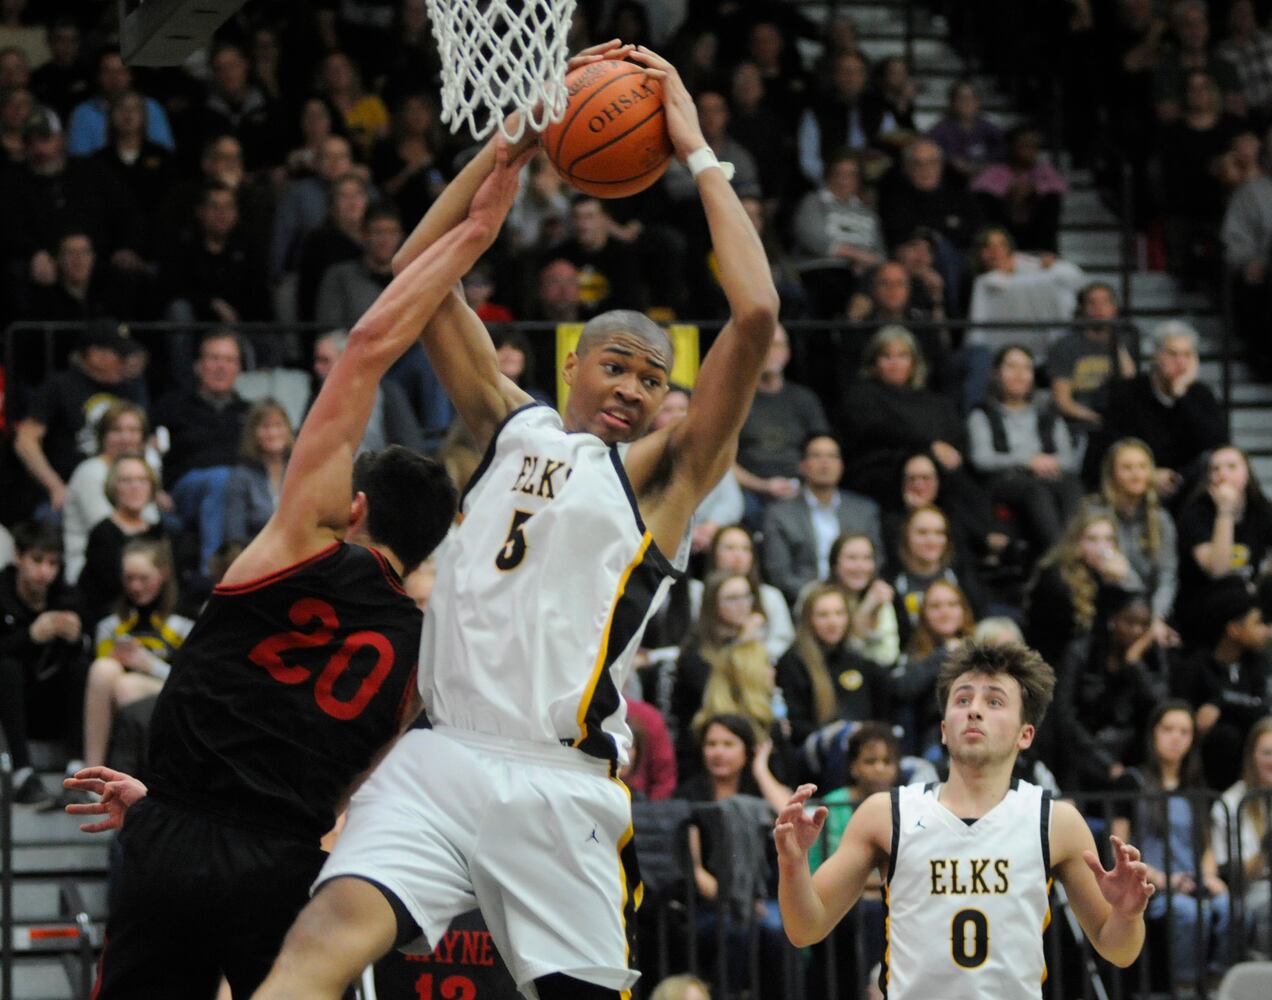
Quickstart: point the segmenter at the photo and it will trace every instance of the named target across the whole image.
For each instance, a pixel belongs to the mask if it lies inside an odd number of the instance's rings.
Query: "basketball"
[[[605,60],[580,67],[567,76],[568,105],[563,119],[546,127],[540,140],[548,156],[562,177],[575,188],[599,198],[617,198],[629,196],[644,190],[660,178],[669,165],[673,151],[663,110],[661,81],[646,75],[643,66],[623,61]]]

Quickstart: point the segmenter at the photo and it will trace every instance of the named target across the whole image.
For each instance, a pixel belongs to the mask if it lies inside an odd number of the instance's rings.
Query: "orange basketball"
[[[660,80],[645,75],[644,68],[634,63],[610,60],[584,65],[567,75],[568,105],[563,119],[546,127],[540,139],[546,153],[564,179],[579,190],[601,198],[618,198],[636,194],[653,184],[667,170],[673,151],[665,120]]]

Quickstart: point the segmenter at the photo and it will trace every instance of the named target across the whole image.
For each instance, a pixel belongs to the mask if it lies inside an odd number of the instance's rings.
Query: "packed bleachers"
[[[1231,442],[1225,395],[1200,360],[1210,341],[1187,316],[1127,310],[1128,268],[1159,272],[1230,325],[1253,378],[1268,379],[1272,226],[1272,5],[1247,0],[841,3],[580,2],[570,48],[617,36],[668,53],[690,85],[710,145],[739,168],[733,181],[763,240],[782,301],[781,319],[731,473],[698,512],[691,571],[650,626],[628,699],[636,745],[627,781],[639,799],[687,801],[661,844],[734,797],[746,805],[712,852],[679,856],[651,912],[673,920],[675,948],[652,916],[642,930],[663,974],[693,967],[723,994],[852,996],[880,956],[867,921],[852,924],[852,961],[805,960],[785,946],[760,843],[754,871],[717,871],[728,835],[763,826],[788,789],[808,779],[845,812],[871,789],[943,769],[934,678],[953,645],[971,633],[1022,634],[1058,671],[1057,701],[1022,767],[1057,790],[1101,803],[1103,827],[1163,839],[1162,816],[1144,803],[1186,791],[1198,801],[1168,822],[1215,827],[1205,851],[1156,863],[1165,902],[1144,972],[1150,985],[1203,983],[1246,954],[1267,953],[1268,803],[1272,779],[1272,509],[1246,452]],[[295,432],[353,325],[390,279],[393,253],[474,150],[439,124],[438,60],[422,0],[308,3],[251,0],[183,67],[131,68],[120,59],[115,5],[11,2],[0,6],[0,400],[0,595],[0,731],[12,764],[12,800],[26,808],[61,804],[49,773],[84,763],[143,768],[147,711],[208,589],[274,510]],[[556,328],[620,307],[699,327],[705,346],[728,313],[691,177],[681,169],[634,198],[607,202],[574,193],[541,154],[531,162],[500,242],[463,283],[470,303],[496,333],[501,371],[544,402],[556,402]],[[363,448],[399,443],[437,455],[461,486],[480,462],[419,347],[384,379]],[[1065,224],[1079,195],[1120,212],[1121,253],[1084,268]],[[1171,934],[1191,934],[1236,895],[1208,967],[1169,965]],[[1186,754],[1163,765],[1152,719],[1164,710],[1189,730]],[[758,907],[751,951],[724,910],[722,884]],[[690,385],[669,392],[662,422],[676,421],[693,402]],[[712,968],[744,968],[755,957],[760,972],[745,986]],[[407,584],[427,604],[430,566]],[[1069,976],[1087,974],[1077,951],[1063,952]]]

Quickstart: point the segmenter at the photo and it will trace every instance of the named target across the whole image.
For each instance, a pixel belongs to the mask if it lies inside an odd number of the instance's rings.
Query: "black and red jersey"
[[[305,561],[247,584],[217,587],[176,658],[153,714],[147,780],[151,793],[231,821],[315,842],[333,826],[343,794],[399,729],[415,680],[422,616],[392,567],[375,550],[336,542]]]

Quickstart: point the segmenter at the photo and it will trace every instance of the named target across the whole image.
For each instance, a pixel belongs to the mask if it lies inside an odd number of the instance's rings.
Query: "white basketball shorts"
[[[425,939],[404,950],[425,951],[437,942],[455,917],[479,906],[499,950],[524,995],[538,1000],[532,981],[555,972],[618,991],[629,990],[639,976],[630,966],[640,892],[631,827],[630,792],[610,775],[607,763],[570,748],[519,741],[457,729],[408,730],[352,798],[344,830],[314,886],[344,875],[362,877],[379,883],[395,893],[422,930]]]

